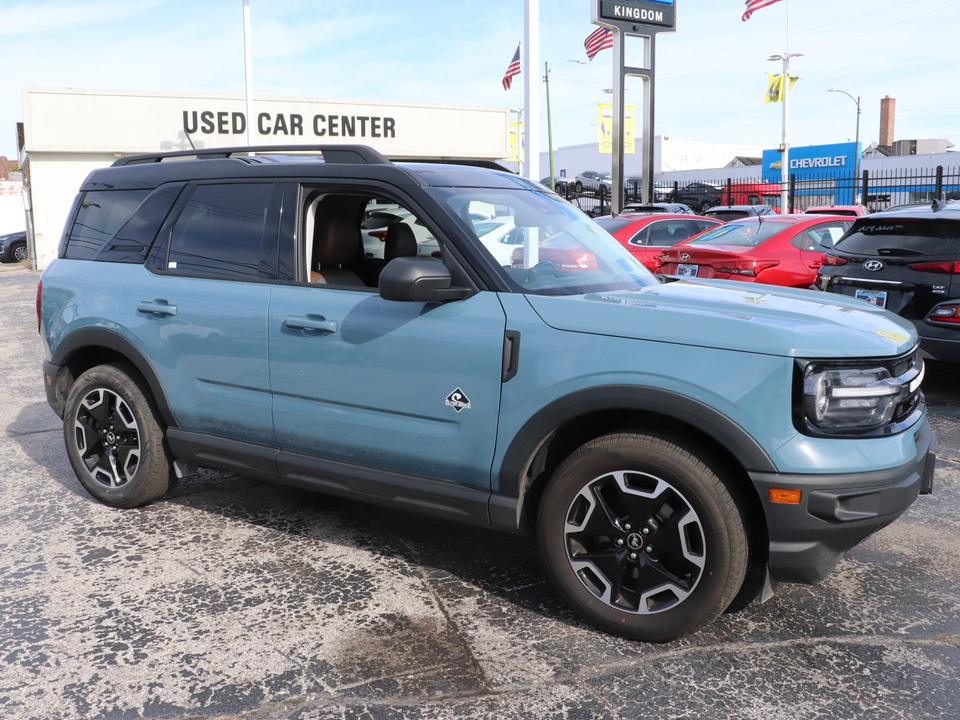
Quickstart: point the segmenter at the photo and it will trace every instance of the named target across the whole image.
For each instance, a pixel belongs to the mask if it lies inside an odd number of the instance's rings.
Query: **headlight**
[[[918,355],[899,376],[894,377],[890,367],[880,366],[859,368],[846,365],[831,365],[827,363],[814,362],[804,365],[802,381],[802,412],[806,427],[818,434],[870,434],[874,431],[902,423],[917,407],[920,401],[919,387],[924,371],[922,360]],[[901,428],[895,429],[891,427],[889,431],[894,432]]]

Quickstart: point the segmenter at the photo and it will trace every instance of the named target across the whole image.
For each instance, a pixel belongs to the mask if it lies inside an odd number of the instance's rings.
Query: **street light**
[[[550,182],[550,189],[555,192],[554,164],[552,138],[552,129],[550,103],[549,82],[549,74],[551,69],[545,61],[545,74],[544,79],[546,91],[547,116],[548,124],[548,146]],[[586,61],[572,59],[559,62],[553,69],[565,63],[570,62],[580,64],[586,64]]]
[[[838,92],[846,95],[855,102],[857,108],[856,129],[855,149],[856,153],[853,192],[853,201],[856,205],[858,196],[859,164],[860,155],[859,142],[859,123],[861,111],[860,99],[859,95],[855,100],[851,94],[841,90],[830,88],[828,92]]]
[[[781,162],[781,213],[786,214],[788,210],[788,184],[789,162],[788,124],[789,114],[789,93],[790,85],[789,60],[794,57],[803,57],[801,53],[787,53],[768,56],[768,61],[783,60],[783,114],[781,151],[782,155]],[[788,43],[789,41],[789,23],[788,25]]]

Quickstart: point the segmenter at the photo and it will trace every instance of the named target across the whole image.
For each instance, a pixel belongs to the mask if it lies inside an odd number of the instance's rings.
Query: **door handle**
[[[138,304],[137,308],[139,312],[151,314],[158,317],[167,316],[173,316],[177,314],[177,306],[171,305],[165,300],[156,300],[154,301],[142,301]]]
[[[284,326],[291,329],[314,330],[323,331],[329,333],[337,333],[339,324],[335,321],[328,321],[322,318],[317,318],[294,316],[288,316],[284,321]]]
[[[820,261],[815,261],[811,263],[810,262],[808,266],[813,269],[818,269],[822,267],[822,262]]]

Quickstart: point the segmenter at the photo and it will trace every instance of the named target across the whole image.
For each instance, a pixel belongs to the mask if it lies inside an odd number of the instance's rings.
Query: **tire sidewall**
[[[164,445],[163,432],[156,420],[156,411],[138,382],[121,367],[110,365],[101,365],[88,370],[77,379],[69,392],[65,407],[63,428],[65,444],[69,461],[81,483],[88,492],[103,503],[117,507],[132,507],[148,503],[166,492],[165,476],[169,477],[169,467],[161,467],[167,455]],[[137,423],[140,448],[140,459],[132,480],[117,488],[107,487],[91,478],[81,458],[75,435],[75,422],[80,404],[89,393],[100,388],[116,393],[127,404]]]
[[[647,641],[668,641],[690,634],[719,616],[730,602],[742,583],[746,562],[746,542],[741,517],[729,518],[717,496],[725,494],[733,502],[717,475],[692,457],[671,443],[647,436],[619,436],[619,442],[602,446],[596,441],[589,443],[561,464],[546,490],[538,524],[539,542],[547,572],[565,599],[578,614],[605,631]],[[705,540],[705,564],[699,581],[692,594],[672,609],[649,615],[634,614],[612,608],[588,591],[574,571],[567,556],[564,538],[565,517],[573,500],[583,487],[604,474],[622,470],[632,470],[648,473],[667,482],[680,492],[699,517]],[[735,557],[738,546],[742,558]],[[637,443],[638,438],[651,442]]]

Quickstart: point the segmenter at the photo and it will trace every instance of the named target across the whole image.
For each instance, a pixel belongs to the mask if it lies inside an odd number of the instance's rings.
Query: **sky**
[[[896,139],[946,138],[960,146],[959,0],[781,0],[741,22],[744,0],[677,0],[677,32],[658,36],[655,133],[676,140],[778,147],[782,135],[782,105],[763,103],[768,72],[780,72],[781,62],[767,62],[768,56],[787,51],[787,9],[790,5],[789,51],[804,54],[791,62],[791,73],[802,78],[791,93],[790,143],[797,146],[854,140],[857,108],[851,97],[827,91],[832,87],[861,98],[860,138],[865,145],[878,140],[880,100],[888,95],[896,99]],[[355,3],[326,0],[251,0],[254,96],[355,99],[518,108],[524,103],[521,82],[504,92],[500,81],[523,34],[524,0],[364,0]],[[0,155],[16,158],[15,124],[23,119],[21,86],[118,90],[244,94],[242,0],[0,0],[0,46],[4,50],[0,80]],[[597,103],[609,101],[613,78],[612,51],[604,50],[585,66],[565,60],[587,60],[582,41],[596,28],[590,22],[591,0],[540,0],[541,65],[520,77],[543,78],[543,61],[549,62],[554,147],[597,141]],[[642,80],[628,84],[627,100],[641,112]],[[541,150],[547,150],[546,105],[541,95]]]

